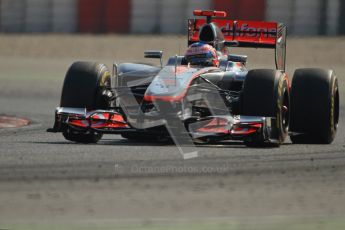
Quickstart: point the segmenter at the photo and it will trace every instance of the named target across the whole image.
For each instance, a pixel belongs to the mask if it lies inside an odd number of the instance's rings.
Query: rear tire
[[[110,86],[110,73],[108,69],[105,65],[91,62],[75,62],[69,69],[65,77],[62,92],[60,106],[62,107],[85,108],[90,110],[103,109],[107,109],[109,105],[107,98],[103,94],[105,89]],[[80,143],[96,143],[102,138],[102,134],[91,131],[82,132],[74,130],[68,127],[64,130],[63,135],[67,140]]]
[[[314,69],[296,69],[292,82],[291,97],[291,123],[290,130],[293,134],[289,137],[293,143],[300,144],[329,144],[333,142],[337,131],[339,116],[339,94],[337,78],[332,70]]]
[[[256,70],[251,70],[245,78],[242,99],[242,115],[247,116],[276,117],[276,123],[272,125],[273,129],[272,134],[278,141],[274,143],[268,143],[263,139],[263,135],[258,135],[250,136],[245,142],[246,145],[251,147],[255,146],[278,146],[283,143],[288,134],[289,120],[289,109],[290,105],[289,94],[289,84],[287,76],[283,73],[281,71],[265,69],[260,69]]]

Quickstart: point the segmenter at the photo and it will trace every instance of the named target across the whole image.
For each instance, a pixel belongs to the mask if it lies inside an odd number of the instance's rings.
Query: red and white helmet
[[[193,65],[212,66],[218,66],[219,62],[217,52],[215,48],[214,48],[210,45],[200,42],[193,44],[189,46],[185,54],[185,58],[189,64]]]

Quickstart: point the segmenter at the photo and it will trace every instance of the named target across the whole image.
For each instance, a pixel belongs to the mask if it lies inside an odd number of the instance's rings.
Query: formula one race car
[[[76,62],[68,69],[63,86],[60,107],[56,108],[54,127],[48,132],[61,132],[67,140],[83,143],[95,143],[105,134],[119,134],[130,140],[164,140],[169,138],[179,142],[202,142],[230,140],[239,140],[250,146],[280,146],[289,134],[293,143],[310,143],[329,144],[334,140],[337,130],[339,114],[339,95],[337,79],[333,70],[313,69],[299,69],[295,71],[291,85],[285,70],[286,44],[286,26],[280,23],[233,20],[224,19],[227,13],[220,11],[207,11],[195,10],[193,15],[206,17],[201,19],[189,19],[188,24],[188,49],[185,55],[170,57],[166,65],[162,66],[162,51],[146,51],[144,57],[160,59],[161,67],[143,64],[127,63],[113,65],[113,75],[104,64],[85,62]],[[247,56],[230,54],[227,47],[246,47],[275,49],[276,69],[256,69],[250,70],[246,69]]]

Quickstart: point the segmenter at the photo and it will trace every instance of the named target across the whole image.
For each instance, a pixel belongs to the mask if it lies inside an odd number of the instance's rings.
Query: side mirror
[[[162,58],[163,54],[163,51],[159,51],[151,50],[149,51],[145,51],[144,53],[144,57],[147,58],[158,58],[156,59],[160,58],[158,59]]]
[[[162,61],[163,51],[149,50],[151,51],[146,51],[144,52],[144,56],[145,58],[160,59],[160,63],[162,68]]]

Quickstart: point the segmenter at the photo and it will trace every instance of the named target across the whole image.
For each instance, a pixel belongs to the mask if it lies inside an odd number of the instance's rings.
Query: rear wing
[[[277,69],[285,71],[286,53],[286,43],[287,29],[285,25],[281,23],[271,22],[252,21],[248,21],[221,19],[213,19],[212,21],[216,26],[220,28],[224,36],[225,42],[229,42],[233,41],[237,42],[237,47],[267,48],[275,49],[275,61]],[[207,23],[205,19],[188,19],[188,45],[199,41],[199,31],[202,26]]]

